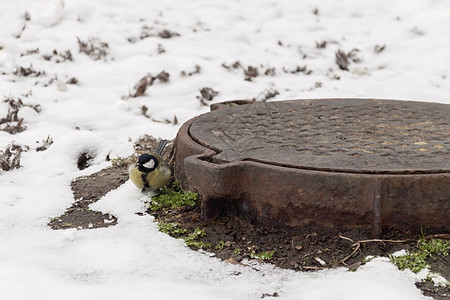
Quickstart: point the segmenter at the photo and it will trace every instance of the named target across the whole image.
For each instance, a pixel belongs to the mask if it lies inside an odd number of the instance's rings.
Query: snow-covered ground
[[[2,98],[22,99],[25,106],[18,112],[28,130],[15,134],[0,131],[0,149],[4,150],[11,141],[30,148],[22,156],[20,169],[0,173],[0,299],[259,299],[264,294],[278,293],[281,299],[427,299],[415,286],[416,276],[408,271],[400,272],[385,258],[377,258],[352,273],[343,268],[312,273],[303,273],[277,269],[270,265],[254,265],[255,269],[224,263],[206,254],[189,250],[182,242],[159,232],[152,217],[134,214],[144,210],[139,191],[128,182],[93,205],[93,209],[114,214],[119,218],[119,225],[103,229],[53,231],[47,225],[49,219],[62,213],[74,202],[69,183],[77,176],[90,174],[108,166],[105,157],[127,156],[133,154],[133,141],[144,134],[165,138],[174,138],[180,125],[190,118],[208,110],[197,98],[200,88],[209,87],[219,92],[212,102],[240,99],[262,98],[270,92],[279,92],[272,100],[331,97],[355,97],[405,99],[450,103],[450,4],[445,0],[305,1],[231,0],[227,1],[125,0],[86,0],[16,1],[0,0],[0,89]],[[155,81],[142,96],[127,98],[136,82],[148,73],[155,76],[163,70],[171,74],[168,82]],[[106,55],[98,60],[79,52],[79,41],[98,38],[97,45],[107,42]],[[359,48],[346,71],[340,70],[335,61],[335,53],[339,48],[346,53]],[[83,171],[77,170],[76,161],[79,154],[86,151],[95,156],[93,165]],[[258,67],[260,76],[246,82],[242,69],[249,66]],[[55,142],[45,151],[35,151],[49,135]],[[0,119],[6,117],[9,104],[0,102]],[[181,72],[194,72],[199,65],[200,73],[182,76]],[[78,80],[78,84],[65,84],[73,76]],[[242,68],[226,69],[237,61]],[[175,115],[179,124],[167,124],[165,120],[173,121]],[[144,105],[148,108],[146,117],[141,113]],[[40,104],[40,113],[32,108]]]

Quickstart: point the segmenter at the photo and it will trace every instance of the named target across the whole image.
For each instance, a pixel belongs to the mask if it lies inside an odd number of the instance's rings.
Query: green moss
[[[420,272],[423,269],[427,267],[426,259],[427,257],[427,253],[425,252],[414,252],[410,253],[406,253],[405,255],[394,257],[396,256],[390,255],[389,254],[390,261],[400,269],[400,270],[409,269],[413,272],[416,273]]]
[[[202,249],[211,248],[212,246],[211,244],[203,242],[204,241],[190,240],[185,239],[186,244],[189,246],[194,247],[198,249]]]
[[[417,273],[424,269],[429,268],[426,260],[434,254],[444,256],[448,256],[450,249],[450,242],[437,239],[432,239],[428,241],[424,239],[418,241],[418,246],[419,251],[409,252],[404,255],[396,257],[390,255],[389,257],[391,262],[397,266],[400,270],[409,269],[413,272]],[[429,276],[430,281],[431,280],[432,276]]]
[[[203,241],[199,241],[199,238],[205,236],[205,232],[204,229],[196,228],[193,233],[191,233],[186,237],[183,238],[187,245],[199,249],[211,248],[212,246],[211,244],[202,242]]]
[[[189,234],[185,239],[190,240],[197,240],[201,237],[204,237],[206,235],[204,229],[198,228],[196,228],[193,233]]]
[[[211,244],[200,241],[200,238],[205,236],[206,234],[204,230],[205,229],[197,228],[193,232],[186,236],[181,236],[187,232],[187,229],[182,228],[178,228],[178,224],[174,222],[169,222],[159,221],[157,225],[159,230],[163,233],[178,237],[184,240],[186,244],[191,247],[198,249],[202,249],[211,248],[212,246]]]
[[[266,251],[259,253],[255,253],[255,251],[253,251],[250,253],[250,257],[253,258],[257,258],[263,260],[271,260],[273,257],[275,251]]]
[[[243,250],[239,248],[235,248],[233,252],[235,254],[239,255],[242,251]]]
[[[444,256],[448,256],[450,251],[450,242],[448,241],[443,240],[439,239],[432,239],[429,241],[424,240],[426,239],[420,239],[418,243],[418,248],[422,251],[426,252],[429,254],[439,254]]]
[[[215,247],[215,249],[220,251],[221,250],[225,247],[225,242],[221,240]]]
[[[164,233],[178,236],[187,232],[187,229],[179,228],[178,229],[178,224],[174,222],[170,223],[165,223],[167,222],[160,221],[158,224],[158,230]]]
[[[187,205],[188,206],[194,206],[198,198],[198,194],[191,191],[183,192],[178,182],[174,182],[170,187],[166,187],[159,189],[153,197],[152,195],[152,200],[148,208],[152,211],[165,210],[179,207]]]

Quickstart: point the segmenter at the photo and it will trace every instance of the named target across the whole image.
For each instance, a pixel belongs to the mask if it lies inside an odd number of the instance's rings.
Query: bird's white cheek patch
[[[149,168],[150,169],[154,168],[155,164],[155,162],[152,158],[151,160],[143,165],[145,168]]]

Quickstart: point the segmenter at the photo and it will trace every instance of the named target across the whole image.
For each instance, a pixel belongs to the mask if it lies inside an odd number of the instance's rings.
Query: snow
[[[224,263],[207,254],[190,250],[180,241],[158,232],[152,217],[134,214],[144,210],[140,193],[129,181],[90,207],[118,216],[119,224],[105,229],[52,231],[47,225],[49,219],[64,212],[74,202],[69,182],[75,177],[93,173],[110,165],[105,160],[106,155],[124,157],[133,154],[133,141],[144,133],[163,138],[174,138],[181,123],[208,110],[196,97],[204,86],[220,92],[213,102],[259,97],[269,88],[280,92],[273,100],[332,97],[356,97],[430,101],[450,104],[450,5],[445,1],[434,0],[370,1],[286,1],[250,0],[246,1],[112,0],[80,0],[12,1],[0,0],[0,89],[3,97],[20,97],[25,104],[41,104],[41,113],[26,106],[19,113],[28,129],[13,135],[0,130],[0,150],[13,141],[31,148],[22,154],[21,169],[0,173],[0,299],[260,299],[262,295],[277,292],[281,299],[427,299],[413,284],[419,279],[411,272],[398,270],[385,258],[376,258],[354,272],[342,268],[312,273],[302,273],[276,268],[269,264],[257,264],[251,268]],[[148,73],[154,76],[163,70],[171,74],[168,83],[155,82],[142,97],[124,99],[137,81]],[[78,51],[77,36],[82,42],[95,37],[108,44],[107,56],[97,61]],[[276,76],[261,76],[245,82],[242,70],[226,70],[221,64],[230,65],[237,61],[244,66],[276,67]],[[360,63],[350,63],[349,72],[339,70],[334,55],[339,48],[346,52],[359,48]],[[75,157],[85,151],[95,155],[93,165],[84,171],[78,171]],[[54,50],[61,54],[70,49],[74,61],[59,62],[42,59]],[[37,71],[46,71],[44,77],[17,76],[12,73],[18,67],[31,67]],[[305,65],[313,71],[310,75],[284,73],[283,67],[289,70]],[[45,152],[35,152],[37,144],[49,136],[55,141]],[[169,39],[160,38],[156,34],[165,29],[180,34]],[[180,71],[193,72],[196,65],[202,66],[199,74],[181,76]],[[140,41],[139,36],[144,25],[151,36]],[[7,105],[0,103],[0,119],[7,114]],[[148,106],[149,119],[140,114],[142,105]],[[72,76],[78,79],[78,85],[64,84]],[[327,40],[327,47],[319,50],[315,44]],[[165,124],[175,116],[179,119],[177,125]],[[385,51],[375,53],[374,48],[386,44]],[[38,54],[20,55],[36,48],[40,50]],[[159,43],[166,50],[158,54]],[[29,12],[30,20],[25,21],[25,12]]]

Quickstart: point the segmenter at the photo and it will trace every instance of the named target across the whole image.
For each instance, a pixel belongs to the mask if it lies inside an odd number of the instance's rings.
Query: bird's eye
[[[155,167],[155,162],[152,158],[151,160],[144,164],[143,165],[145,168],[152,169]]]

